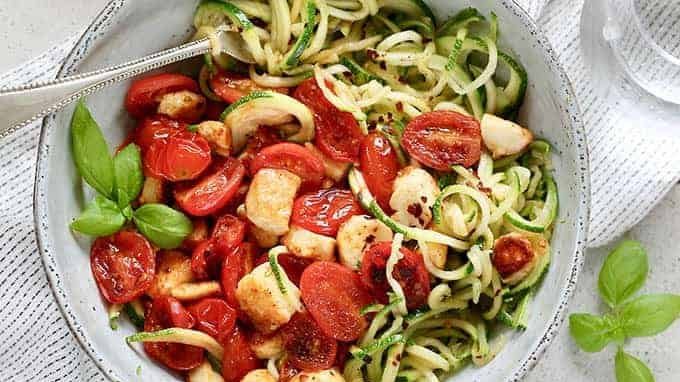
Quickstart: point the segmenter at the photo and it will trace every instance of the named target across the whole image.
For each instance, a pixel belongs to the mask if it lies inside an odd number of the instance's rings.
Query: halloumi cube
[[[297,226],[293,225],[290,229],[287,234],[283,236],[281,240],[291,253],[298,257],[321,261],[333,261],[335,257],[336,240],[334,238],[318,234]]]
[[[301,185],[301,178],[286,170],[265,168],[258,171],[254,176],[247,194],[245,203],[247,218],[258,227],[275,235],[282,235],[289,231],[289,222],[295,197]]]
[[[355,215],[343,223],[339,228],[337,236],[337,240],[339,259],[342,264],[352,269],[356,270],[360,269],[363,254],[365,247],[375,241],[391,241],[393,236],[392,231],[379,220],[360,215]]]
[[[431,209],[439,194],[440,190],[436,181],[426,170],[412,166],[408,166],[400,171],[394,182],[393,193],[389,202],[390,206],[395,212],[391,218],[403,224],[414,227],[423,228],[427,227],[432,219],[432,213]]]
[[[484,144],[491,152],[494,160],[505,156],[517,154],[523,151],[533,140],[533,134],[527,129],[513,122],[495,116],[490,114],[485,114],[481,121],[481,133]]]
[[[161,296],[169,296],[174,288],[180,285],[194,281],[194,276],[191,267],[191,258],[180,251],[171,251],[162,251],[158,253],[157,260],[156,273],[151,286],[147,291],[148,295],[154,298]]]
[[[156,113],[166,115],[174,119],[189,121],[194,121],[199,119],[206,109],[207,103],[205,97],[199,94],[186,90],[176,92],[168,93],[162,96],[159,100],[159,104]]]
[[[289,321],[295,312],[301,309],[300,292],[298,288],[290,282],[286,283],[286,294],[284,295],[279,287],[276,277],[268,261],[256,267],[239,281],[236,292],[236,297],[242,310],[251,320],[256,329],[265,334],[272,333]],[[283,268],[279,268],[280,272],[284,272]]]
[[[344,378],[338,369],[333,368],[326,370],[314,372],[302,372],[298,374],[289,381],[291,382],[345,382]]]
[[[250,372],[241,379],[241,382],[277,382],[275,378],[270,374],[268,370],[264,369],[257,369]]]

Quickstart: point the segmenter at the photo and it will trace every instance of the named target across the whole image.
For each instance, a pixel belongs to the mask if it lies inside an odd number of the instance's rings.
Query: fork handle
[[[210,41],[206,38],[146,56],[129,62],[104,69],[45,82],[0,90],[0,139],[35,120],[62,109],[79,98],[90,94],[110,85],[149,71],[208,52],[210,48]]]

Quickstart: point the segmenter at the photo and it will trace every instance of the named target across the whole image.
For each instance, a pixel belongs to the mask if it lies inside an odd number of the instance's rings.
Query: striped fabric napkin
[[[103,374],[80,348],[68,328],[50,291],[35,240],[32,212],[32,194],[40,123],[36,123],[0,141],[0,246],[0,366],[0,381],[105,381]],[[630,228],[643,217],[678,179],[680,173],[679,144],[670,144],[671,137],[651,134],[638,126],[628,126],[617,117],[616,107],[598,98],[591,86],[579,47],[579,21],[583,0],[516,0],[542,25],[557,52],[572,81],[584,115],[591,155],[592,187],[592,218],[589,236],[591,245],[600,245],[610,241]],[[77,41],[77,37],[72,37],[17,69],[0,76],[0,86],[16,85],[53,78],[64,58]],[[625,144],[632,141],[639,143],[635,146]]]

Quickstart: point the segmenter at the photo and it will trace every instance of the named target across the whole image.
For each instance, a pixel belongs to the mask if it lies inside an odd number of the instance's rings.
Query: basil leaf
[[[680,315],[680,295],[664,294],[653,294],[638,297],[620,307],[619,314],[622,329],[627,337],[636,337],[651,336],[660,333],[669,327]]]
[[[138,146],[134,144],[129,144],[115,156],[113,160],[114,164],[116,193],[118,204],[121,209],[129,205],[139,194],[142,188],[144,179],[142,171],[142,166],[140,150]]]
[[[87,235],[99,237],[100,236],[108,236],[120,230],[126,222],[126,220],[116,203],[98,194],[86,207],[80,216],[69,225],[72,229]]]
[[[646,252],[638,242],[630,240],[626,240],[621,243],[609,254],[602,267],[599,276],[598,286],[601,297],[610,307],[614,307],[622,303],[640,289],[644,283],[646,279],[648,271],[648,261]]]
[[[610,342],[622,338],[621,334],[616,325],[616,321],[609,316],[603,317],[584,313],[570,314],[569,323],[570,334],[580,348],[587,352],[599,352]]]
[[[193,228],[190,220],[182,213],[162,204],[152,204],[144,205],[135,211],[133,215],[133,220],[140,232],[154,244],[160,248],[169,249],[176,248],[181,244],[185,237],[191,233]]]
[[[107,144],[101,131],[95,120],[92,117],[82,98],[76,105],[75,109],[71,122],[71,137],[72,151],[75,164],[80,174],[88,184],[98,192],[108,198],[113,200],[114,186],[114,170],[113,161],[109,152]]]
[[[617,382],[654,382],[655,380],[649,368],[640,360],[626,353],[620,348],[615,357],[615,370]]]

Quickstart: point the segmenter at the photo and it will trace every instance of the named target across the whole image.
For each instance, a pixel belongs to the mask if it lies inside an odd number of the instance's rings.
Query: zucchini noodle
[[[485,113],[514,120],[527,88],[527,72],[498,42],[499,26],[495,14],[486,17],[471,7],[438,25],[432,12],[422,0],[202,0],[194,20],[198,38],[215,35],[216,28],[239,33],[256,64],[235,63],[224,54],[209,55],[198,79],[203,93],[212,100],[220,99],[210,87],[212,77],[219,69],[243,72],[257,85],[264,88],[292,88],[312,77],[325,97],[335,107],[354,116],[364,134],[375,131],[386,137],[397,155],[400,164],[416,163],[401,145],[402,133],[410,120],[430,111],[449,110],[481,120]],[[389,303],[366,306],[361,313],[370,318],[369,326],[350,351],[352,355],[344,365],[343,376],[349,382],[439,381],[468,364],[485,366],[503,348],[504,336],[495,335],[504,324],[509,330],[524,328],[532,293],[549,263],[549,254],[536,258],[529,273],[518,281],[501,275],[494,267],[494,244],[499,237],[509,233],[522,233],[533,244],[550,239],[558,208],[557,189],[551,174],[551,149],[548,143],[537,139],[519,153],[496,159],[483,147],[477,167],[453,166],[450,171],[430,172],[438,184],[432,211],[432,223],[411,227],[386,214],[373,197],[359,170],[351,168],[348,178],[352,191],[366,211],[395,232],[384,275],[390,290]],[[301,130],[288,138],[299,143],[314,138],[313,113],[293,98],[266,90],[251,92],[225,111],[225,123],[233,128],[235,152],[242,150],[248,136],[264,121],[282,132],[289,123]],[[408,294],[394,275],[395,267],[403,257],[402,245],[421,254],[432,283],[425,307],[408,311]],[[276,247],[270,251],[270,266],[283,295],[288,299],[298,298],[298,289],[279,268],[277,257],[286,247]],[[258,118],[229,115],[248,96],[248,107],[258,109]],[[272,99],[284,99],[289,107],[268,115]],[[194,343],[198,340],[183,333],[164,336],[180,343]],[[267,368],[276,379],[281,360],[268,359]]]

